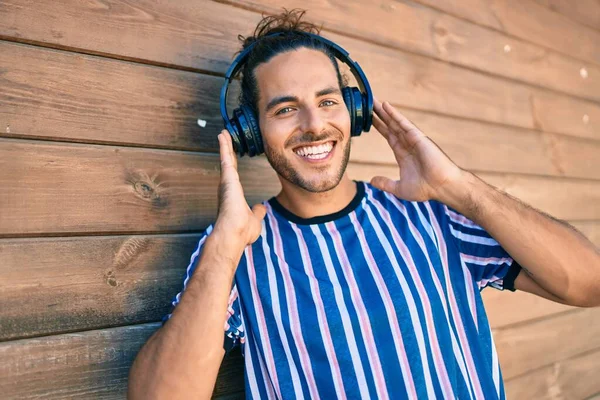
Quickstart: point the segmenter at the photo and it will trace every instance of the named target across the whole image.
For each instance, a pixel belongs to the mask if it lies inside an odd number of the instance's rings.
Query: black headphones
[[[225,81],[221,90],[220,101],[220,110],[226,128],[231,135],[234,149],[241,157],[246,153],[251,157],[263,153],[264,149],[258,122],[251,108],[246,105],[242,105],[233,111],[233,118],[229,118],[226,107],[226,98],[229,85],[232,79],[245,63],[251,51],[258,41],[250,45],[238,55],[229,68],[225,76]],[[333,53],[336,58],[349,66],[362,91],[355,87],[346,87],[342,89],[343,98],[350,114],[351,128],[351,136],[359,136],[363,131],[368,132],[372,124],[373,102],[373,95],[367,79],[359,64],[349,57],[349,53],[336,44],[320,36],[307,32],[295,31],[292,33],[304,35],[324,43]],[[264,37],[271,37],[285,35],[285,32],[277,32]]]

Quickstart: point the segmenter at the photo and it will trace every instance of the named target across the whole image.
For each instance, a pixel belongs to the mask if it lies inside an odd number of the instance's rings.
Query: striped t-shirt
[[[246,398],[259,399],[283,398],[330,399],[501,398],[505,396],[500,368],[488,321],[479,291],[487,286],[511,289],[520,268],[497,242],[479,226],[438,201],[412,202],[399,199],[366,183],[357,182],[357,194],[349,205],[335,214],[306,219],[296,216],[284,208],[273,198],[266,202],[267,212],[259,239],[244,251],[234,278],[225,326],[225,349],[241,344],[245,365]],[[197,264],[209,227],[192,255],[182,289],[172,303],[176,306]]]

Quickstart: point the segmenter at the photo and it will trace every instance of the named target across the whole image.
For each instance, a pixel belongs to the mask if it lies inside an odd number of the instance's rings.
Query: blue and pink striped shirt
[[[511,289],[520,268],[500,245],[477,224],[437,201],[413,202],[402,200],[362,182],[357,182],[357,194],[349,205],[335,214],[307,219],[295,216],[280,205],[274,198],[265,203],[267,212],[258,241],[246,248],[237,269],[229,301],[225,326],[225,349],[241,345],[245,363],[246,397],[252,399],[291,398],[328,399],[505,398],[502,376],[489,324],[479,291],[487,286]],[[197,264],[204,241],[211,231],[209,227],[192,255],[182,290],[172,302],[176,307]]]

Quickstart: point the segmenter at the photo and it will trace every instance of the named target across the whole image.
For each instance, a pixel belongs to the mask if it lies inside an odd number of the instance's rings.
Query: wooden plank
[[[169,312],[172,299],[181,290],[186,268],[199,238],[199,234],[177,235],[144,235],[17,239],[0,239],[0,341],[106,327],[158,321]]]
[[[533,176],[476,172],[475,173],[485,181],[499,188],[533,206],[560,219],[567,220],[593,220],[600,219],[600,208],[596,205],[600,203],[600,186],[597,181],[587,180],[575,180],[548,178]],[[368,164],[351,164],[348,169],[351,178],[369,181],[373,176],[380,175],[395,179],[399,178],[399,171],[397,167],[391,166]]]
[[[431,0],[414,0],[421,3],[481,25],[491,27],[505,33],[576,58],[589,63],[600,65],[600,32],[581,25],[545,7],[530,0],[515,2],[511,1],[479,0],[449,0],[442,2]]]
[[[576,1],[562,0],[535,0],[538,4],[542,5],[575,21],[588,27],[596,30],[600,30],[600,3],[596,0],[580,0]]]
[[[0,65],[10,66],[6,74],[0,75],[0,104],[0,135],[15,137],[31,137],[94,143],[120,143],[163,148],[217,151],[216,137],[223,125],[219,110],[219,92],[222,82],[220,78],[189,72],[153,67],[67,52],[43,49],[31,46],[0,42]],[[201,128],[197,123],[198,117],[206,120],[206,128]]]
[[[217,198],[216,193],[219,176],[219,161],[217,155],[163,150],[45,142],[10,139],[0,139],[0,180],[4,188],[0,201],[0,236],[39,235],[74,233],[91,233],[195,231],[206,226],[216,215]],[[240,174],[248,201],[253,204],[277,193],[280,186],[274,172],[265,160],[250,160],[246,158],[239,163]]]
[[[307,19],[324,25],[324,29],[379,44],[417,53],[470,68],[567,93],[576,96],[596,100],[600,99],[600,68],[593,65],[588,66],[588,75],[584,79],[580,74],[581,62],[564,55],[496,31],[421,5],[411,1],[374,3],[357,1],[287,0],[283,2],[276,0],[217,0],[229,4],[269,14],[281,13],[281,7],[307,9]]]
[[[598,371],[600,371],[600,348],[588,353],[554,363],[550,365],[525,374],[505,382],[507,397],[513,399],[528,399],[545,400],[568,399],[584,399],[595,394],[600,391],[600,380],[598,380]]]
[[[399,110],[410,119],[431,138],[461,167],[479,171],[508,172],[595,179],[600,178],[600,142],[531,130],[514,128],[449,117],[402,108]],[[374,130],[354,139],[351,157],[353,161],[372,163],[395,163],[395,158],[385,139]]]
[[[125,397],[129,369],[136,355],[141,347],[160,325],[156,323],[146,324],[21,340],[0,343],[0,384],[4,398],[30,399],[42,397],[56,399],[84,398],[121,399]],[[219,396],[236,393],[243,389],[243,362],[240,351],[236,351],[224,359],[215,388],[214,395]]]
[[[0,199],[0,235],[7,236],[77,233],[91,233],[196,231],[210,222],[216,214],[216,191],[219,174],[217,156],[164,150],[139,149],[110,146],[85,145],[4,139],[0,139],[0,170],[4,171],[0,178],[5,193]],[[561,219],[586,220],[599,220],[600,184],[596,181],[559,179],[507,174],[499,175],[482,173],[484,179],[533,205]],[[240,173],[249,203],[256,203],[277,193],[280,186],[274,172],[264,158],[256,160],[245,158],[240,161]],[[349,170],[353,178],[368,180],[377,173],[393,177],[398,175],[396,167],[352,164]]]
[[[529,293],[520,291],[513,292],[490,289],[483,290],[482,295],[484,302],[487,315],[492,328],[499,328],[517,323],[521,323],[575,309],[576,308],[547,300]]]
[[[364,66],[378,97],[406,107],[497,123],[597,139],[600,139],[600,107],[597,103],[574,99],[570,97],[469,70],[425,57],[371,44],[344,36],[332,34],[327,36],[344,46]],[[261,15],[229,6],[221,5],[227,18],[222,25],[231,27],[233,32],[249,34]],[[138,47],[152,46],[148,53],[152,55],[156,48],[165,48],[165,64],[172,65],[173,61],[168,58],[178,43],[189,41],[187,37],[157,42],[160,35],[155,37],[152,32],[147,32],[148,41],[136,42]],[[230,60],[233,52],[237,50],[236,40],[221,49],[215,60]],[[199,34],[197,52],[202,49],[204,38]],[[142,32],[150,29],[147,24],[135,25]],[[206,70],[222,73],[223,67]],[[114,45],[111,51],[122,47]],[[109,43],[115,38],[106,38]],[[77,35],[84,35],[79,31],[75,31]],[[130,17],[135,22],[137,17]],[[107,33],[112,31],[103,28]],[[209,62],[205,67],[211,67]]]
[[[590,239],[594,244],[600,248],[600,221],[577,221],[575,222],[571,222],[571,226],[572,225]]]
[[[375,95],[381,100],[387,100],[399,106],[449,115],[549,132],[566,134],[599,140],[600,136],[600,108],[597,103],[581,100],[525,85],[482,74],[425,57],[406,53],[376,45],[358,46],[357,41],[341,35],[332,34],[327,36],[348,50],[353,57],[360,62],[374,89]]]
[[[600,308],[591,308],[589,309],[579,309],[538,320],[525,324],[520,324],[492,330],[497,348],[504,379],[508,380],[543,366],[600,348]]]
[[[0,341],[29,337],[156,321],[160,320],[169,311],[171,300],[181,289],[186,268],[200,234],[182,234],[178,235],[145,235],[4,239],[0,240]],[[500,327],[564,311],[571,308],[522,292],[513,293],[487,289],[482,293],[492,328]]]
[[[38,2],[34,0],[14,0],[0,4],[0,37],[25,42],[30,42],[83,51],[88,53],[107,55],[168,66],[177,66],[200,71],[225,72],[238,46],[237,35],[249,31],[260,20],[260,16],[207,0],[195,1],[191,0],[174,2],[145,0],[139,0],[134,3],[118,0],[109,0],[100,4],[68,0],[57,2]],[[43,23],[31,24],[35,20]]]
[[[0,126],[6,125],[4,136],[41,138],[98,143],[118,143],[176,149],[203,150],[216,151],[216,135],[222,126],[218,106],[219,79],[211,76],[144,66],[51,50],[42,50],[28,46],[0,43],[0,61],[15,66],[0,93],[0,99],[6,100],[0,111]],[[412,118],[465,168],[487,171],[499,171],[593,178],[600,169],[600,160],[595,156],[600,148],[599,142],[573,139],[569,137],[451,118],[410,110],[402,110]],[[368,145],[355,146],[354,160],[370,162],[393,162],[394,158],[384,141],[374,135],[363,135],[360,140],[369,141]],[[207,120],[207,128],[200,128],[195,121],[199,115]]]

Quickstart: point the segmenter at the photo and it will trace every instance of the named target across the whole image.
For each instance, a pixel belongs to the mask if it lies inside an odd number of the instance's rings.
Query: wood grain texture
[[[55,399],[124,399],[127,388],[127,380],[129,369],[139,349],[160,325],[156,323],[146,324],[29,339],[0,343],[0,383],[3,398],[10,399],[50,398]],[[236,351],[224,359],[213,395],[218,396],[239,393],[243,388],[243,364],[240,351]]]
[[[526,323],[530,321],[575,309],[576,308],[547,300],[529,293],[521,291],[509,292],[511,291],[501,291],[490,288],[486,288],[482,293],[486,311],[490,324],[491,328],[499,328],[518,323]]]
[[[399,107],[399,111],[412,121],[428,136],[456,163],[463,168],[477,171],[506,172],[596,179],[600,178],[600,142],[532,130],[514,128],[432,114]],[[352,156],[350,160],[369,163],[396,164],[395,158],[387,142],[374,128],[372,131],[353,139]]]
[[[519,376],[529,371],[600,348],[600,308],[592,308],[588,309],[579,309],[530,322],[493,330],[494,340],[496,344],[504,378],[506,380]]]
[[[518,399],[553,400],[564,399],[586,399],[600,392],[600,381],[597,374],[600,370],[600,349],[596,349],[571,358],[562,360],[507,381],[505,387],[507,394],[507,398]]]
[[[574,21],[596,30],[600,30],[600,2],[597,0],[580,0],[576,1],[562,0],[534,0],[539,4],[549,8],[551,10],[567,17]]]
[[[229,4],[269,14],[281,13],[281,7],[307,9],[306,19],[323,25],[325,30],[412,52],[484,72],[594,100],[600,99],[600,68],[594,65],[588,67],[588,75],[584,79],[580,74],[581,62],[565,55],[462,19],[411,1],[390,1],[372,2],[335,0],[331,1],[315,0],[216,0]]]
[[[184,234],[180,235],[144,235],[17,239],[0,239],[0,341],[28,337],[107,327],[158,321],[169,312],[172,299],[182,289],[186,268],[197,245],[200,234]]]
[[[217,156],[164,150],[126,148],[122,147],[41,142],[10,139],[0,139],[0,169],[5,172],[0,178],[4,191],[0,201],[0,235],[11,236],[76,233],[156,232],[194,230],[204,227],[216,216],[216,190],[219,176]],[[600,212],[597,205],[600,200],[600,185],[598,181],[558,179],[520,175],[480,173],[483,179],[532,205],[561,219],[574,220],[599,220]],[[240,161],[240,173],[248,201],[252,204],[270,197],[279,191],[279,183],[265,159],[251,160],[246,158]],[[398,177],[397,167],[362,164],[351,164],[348,169],[351,177],[368,181],[375,175]]]
[[[218,149],[216,137],[224,125],[219,110],[219,91],[222,84],[221,78],[189,72],[148,66],[103,58],[4,42],[0,42],[0,65],[6,66],[6,73],[0,75],[0,136],[46,138],[56,140],[95,143],[108,143],[179,149],[214,151]],[[206,120],[206,128],[201,128],[197,123],[198,117]],[[233,90],[230,100],[234,101],[237,90]]]
[[[388,100],[394,104],[422,110],[502,124],[596,139],[600,139],[600,107],[597,103],[578,99],[466,69],[426,57],[408,53],[335,34],[326,36],[345,47],[363,67],[373,86],[376,96],[383,100]],[[261,15],[221,4],[228,19],[223,25],[232,27],[235,33],[250,34]],[[164,51],[165,57],[169,57],[175,44],[182,39],[161,42],[158,35],[154,41],[140,42],[137,46],[169,47]],[[234,41],[215,56],[221,62],[230,60],[238,45]],[[127,47],[113,46],[123,53]],[[143,30],[149,28],[142,24],[139,28]],[[0,127],[4,127],[4,121],[0,121]]]
[[[0,169],[4,172],[0,177],[4,190],[0,200],[0,236],[37,235],[102,232],[140,232],[196,231],[206,226],[216,215],[217,198],[216,194],[219,176],[219,161],[217,155],[163,150],[45,142],[10,139],[0,139]],[[250,161],[246,158],[240,162],[239,168],[247,199],[252,205],[279,192],[279,182],[265,160]]]
[[[478,177],[492,185],[557,218],[565,220],[597,220],[600,216],[600,188],[596,180],[574,180],[547,178],[534,176],[503,174],[483,173],[475,172]],[[397,167],[391,166],[368,164],[352,164],[348,166],[349,175],[355,179],[370,181],[373,176],[378,175],[398,180],[399,172]]]
[[[499,31],[559,52],[596,65],[600,65],[600,32],[579,24],[566,17],[530,0],[516,2],[504,0],[449,0],[441,2],[433,0],[414,0],[421,3],[481,25],[491,27]]]
[[[173,235],[149,235],[0,239],[0,341],[108,327],[159,321],[169,312],[172,299],[182,288],[186,269],[200,234],[177,234]],[[485,289],[483,296],[491,327],[497,328],[562,312],[571,308],[522,292],[510,292]]]
[[[0,42],[0,60],[15,66],[10,73],[0,78],[4,88],[0,95],[3,105],[0,109],[0,135],[15,137],[30,137],[93,143],[119,143],[138,146],[176,149],[216,151],[216,135],[222,126],[218,105],[220,78],[188,72],[145,66],[124,62]],[[600,160],[596,155],[600,150],[600,142],[580,139],[537,131],[512,128],[403,109],[405,113],[441,146],[460,165],[466,168],[485,171],[535,173],[547,175],[595,178],[600,167]],[[358,161],[394,163],[394,158],[386,143],[374,132],[359,139],[361,145],[354,146],[353,159]],[[198,127],[197,117],[207,120],[206,128]],[[235,89],[228,100],[235,102]]]

